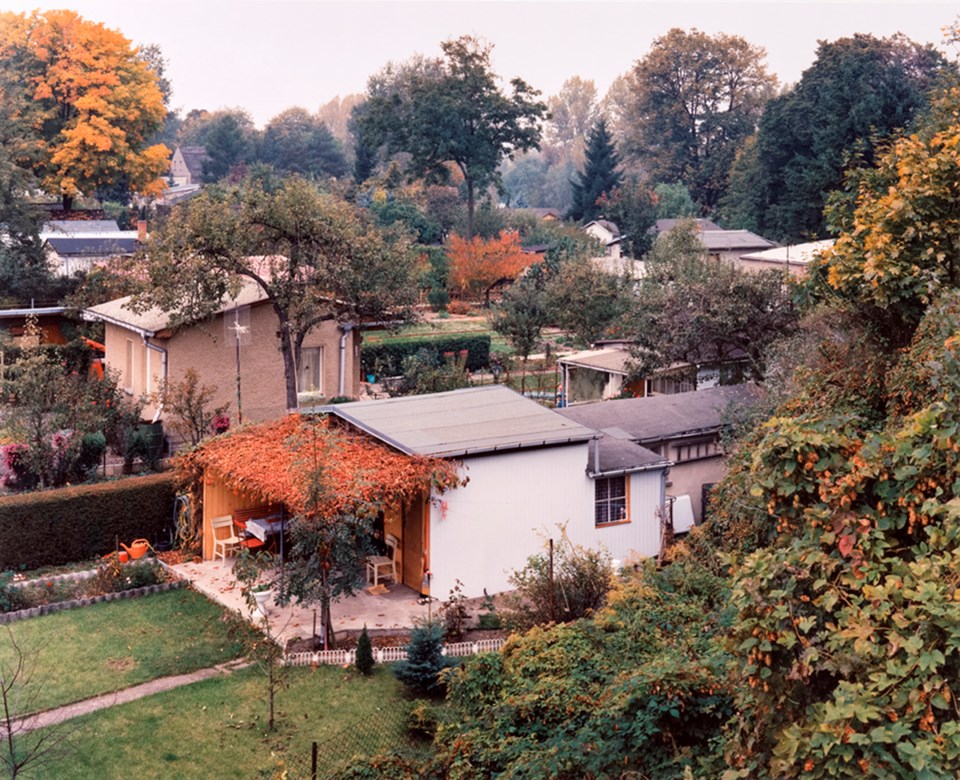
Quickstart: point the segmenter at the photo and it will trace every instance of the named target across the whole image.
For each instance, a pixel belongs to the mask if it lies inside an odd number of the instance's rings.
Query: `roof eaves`
[[[157,335],[157,332],[142,328],[108,315],[88,309],[84,309],[81,314],[82,318],[86,321],[103,321],[134,332],[144,337],[153,337]]]
[[[589,477],[594,478],[616,476],[654,470],[662,470],[674,466],[674,462],[665,459],[654,463],[620,469],[604,470],[595,471],[588,466],[586,470]]]

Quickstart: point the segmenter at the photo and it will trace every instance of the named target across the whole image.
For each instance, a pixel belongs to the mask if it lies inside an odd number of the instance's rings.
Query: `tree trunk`
[[[72,209],[72,205],[74,200],[74,196],[64,194],[62,197],[62,210],[65,212],[70,212]]]
[[[291,333],[289,318],[286,312],[274,306],[278,318],[279,326],[280,348],[284,366],[284,373],[286,396],[286,403],[288,410],[294,410],[298,408],[295,348]]]
[[[466,177],[468,214],[467,221],[467,241],[472,240],[474,233],[474,218],[475,206],[474,183],[471,177]]]

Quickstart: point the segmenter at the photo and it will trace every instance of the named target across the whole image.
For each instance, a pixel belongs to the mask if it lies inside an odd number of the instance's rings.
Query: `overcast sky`
[[[439,55],[439,41],[469,33],[492,41],[494,69],[504,78],[522,77],[546,96],[553,95],[572,74],[594,80],[602,96],[611,82],[647,52],[653,39],[674,27],[737,34],[766,49],[768,67],[784,83],[794,83],[814,59],[818,40],[831,40],[862,31],[885,37],[899,31],[916,41],[942,44],[942,28],[956,20],[959,6],[954,2],[918,3],[880,2],[557,2],[404,2],[347,2],[238,0],[78,0],[55,3],[0,0],[0,9],[20,11],[68,7],[120,31],[136,44],[158,43],[169,62],[168,74],[174,89],[172,105],[183,110],[239,106],[248,110],[259,127],[285,108],[299,104],[313,111],[335,96],[364,91],[367,78],[389,61],[405,60],[415,53]]]

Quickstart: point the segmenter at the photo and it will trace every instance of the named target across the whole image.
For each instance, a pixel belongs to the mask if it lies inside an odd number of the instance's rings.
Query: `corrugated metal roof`
[[[547,446],[586,441],[596,436],[594,431],[560,415],[502,385],[492,385],[432,394],[334,405],[323,409],[406,453],[448,458],[530,447]]]
[[[574,406],[557,410],[559,414],[583,425],[600,430],[616,428],[626,431],[637,443],[654,442],[702,431],[718,430],[721,424],[723,411],[728,404],[749,400],[755,397],[757,390],[753,385],[719,386],[706,390],[642,398],[612,400]]]

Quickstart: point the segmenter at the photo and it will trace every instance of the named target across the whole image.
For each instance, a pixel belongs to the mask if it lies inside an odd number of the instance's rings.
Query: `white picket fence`
[[[356,660],[356,650],[338,650],[294,653],[285,655],[282,663],[287,666],[338,665],[342,666],[353,665]],[[445,645],[442,652],[447,657],[464,657],[498,650],[504,645],[505,639],[487,639],[474,642],[462,642]],[[388,647],[386,648],[374,648],[372,652],[375,663],[390,663],[407,659],[407,651],[405,647]]]

